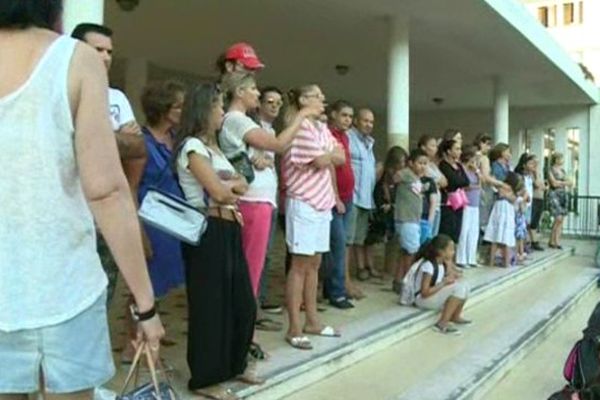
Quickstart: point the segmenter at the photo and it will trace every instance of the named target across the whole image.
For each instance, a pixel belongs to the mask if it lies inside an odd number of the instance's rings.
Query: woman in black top
[[[441,217],[440,234],[445,234],[451,237],[456,244],[459,239],[461,230],[463,209],[453,210],[447,203],[449,194],[458,190],[469,186],[469,180],[462,166],[459,162],[461,154],[461,148],[459,143],[454,140],[451,139],[442,141],[439,148],[441,161],[438,167],[448,181],[448,185],[442,190],[441,205]]]

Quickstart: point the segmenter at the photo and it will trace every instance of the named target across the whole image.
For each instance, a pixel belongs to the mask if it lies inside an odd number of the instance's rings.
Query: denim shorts
[[[400,246],[402,250],[411,255],[416,254],[420,247],[421,227],[419,222],[396,222],[396,233],[398,234]]]
[[[11,332],[0,331],[0,394],[25,394],[39,391],[40,371],[43,374],[46,392],[54,394],[63,394],[92,389],[106,383],[115,373],[111,350],[106,309],[106,292],[104,292],[93,305],[74,317],[57,325]]]

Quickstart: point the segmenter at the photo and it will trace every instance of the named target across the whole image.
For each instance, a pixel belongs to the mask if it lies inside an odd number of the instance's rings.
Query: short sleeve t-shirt
[[[417,290],[420,290],[422,285],[424,274],[427,274],[433,277],[435,272],[435,267],[432,262],[428,261],[422,261],[422,263],[417,274],[416,282],[416,286]],[[436,281],[432,283],[434,286],[442,283],[445,275],[445,268],[442,262],[436,266],[438,270]]]
[[[432,195],[435,202],[438,197],[437,194],[437,186],[432,178],[425,176],[421,178],[423,198],[423,207],[421,219],[425,220],[429,220],[429,211]]]
[[[109,104],[110,118],[113,131],[117,131],[124,125],[132,121],[135,121],[135,117],[131,106],[127,98],[124,93],[117,89],[109,88],[108,99],[109,97]]]
[[[195,153],[201,156],[208,158],[213,168],[219,176],[222,173],[232,174],[236,172],[233,167],[221,152],[208,147],[199,138],[190,138],[185,143],[177,157],[177,167],[179,182],[187,201],[192,205],[199,208],[203,208],[215,206],[216,204],[209,196],[208,192],[205,191],[203,187],[193,175],[189,169],[189,160],[190,154]]]
[[[408,167],[399,172],[400,181],[397,185],[395,203],[395,220],[399,222],[419,222],[423,211],[423,205],[422,196],[423,186],[421,181]]]
[[[219,142],[222,150],[226,157],[230,159],[242,152],[247,151],[249,157],[251,158],[256,155],[264,155],[274,158],[274,153],[260,150],[246,144],[244,140],[245,135],[250,131],[262,127],[245,114],[239,111],[230,111],[225,116],[222,129],[219,136]],[[277,203],[277,175],[273,166],[262,170],[254,169],[255,178],[249,186],[248,190],[240,199],[244,201],[257,202],[267,202],[276,207]],[[274,136],[275,132],[272,128],[263,130]]]

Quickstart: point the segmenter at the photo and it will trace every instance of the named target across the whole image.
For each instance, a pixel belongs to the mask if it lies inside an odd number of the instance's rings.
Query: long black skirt
[[[463,210],[452,210],[452,208],[448,206],[441,206],[441,220],[439,233],[447,235],[455,242],[453,243],[458,243],[461,231],[462,225],[462,218]]]
[[[183,254],[185,262],[189,320],[187,360],[192,375],[188,385],[190,390],[201,388],[229,380],[244,372],[247,364],[247,355],[252,340],[256,315],[256,305],[250,282],[247,265],[242,249],[241,238],[241,228],[237,223],[211,217],[208,222],[208,228],[198,246],[183,244]]]

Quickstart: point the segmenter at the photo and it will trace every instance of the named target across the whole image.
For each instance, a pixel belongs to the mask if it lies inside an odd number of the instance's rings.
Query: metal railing
[[[600,196],[583,196],[576,193],[569,195],[568,203],[568,215],[565,219],[563,227],[563,233],[569,235],[581,237],[600,237]],[[549,230],[552,224],[552,218],[547,211],[546,211],[542,223],[543,230]],[[548,210],[548,205],[546,200],[544,210]]]

